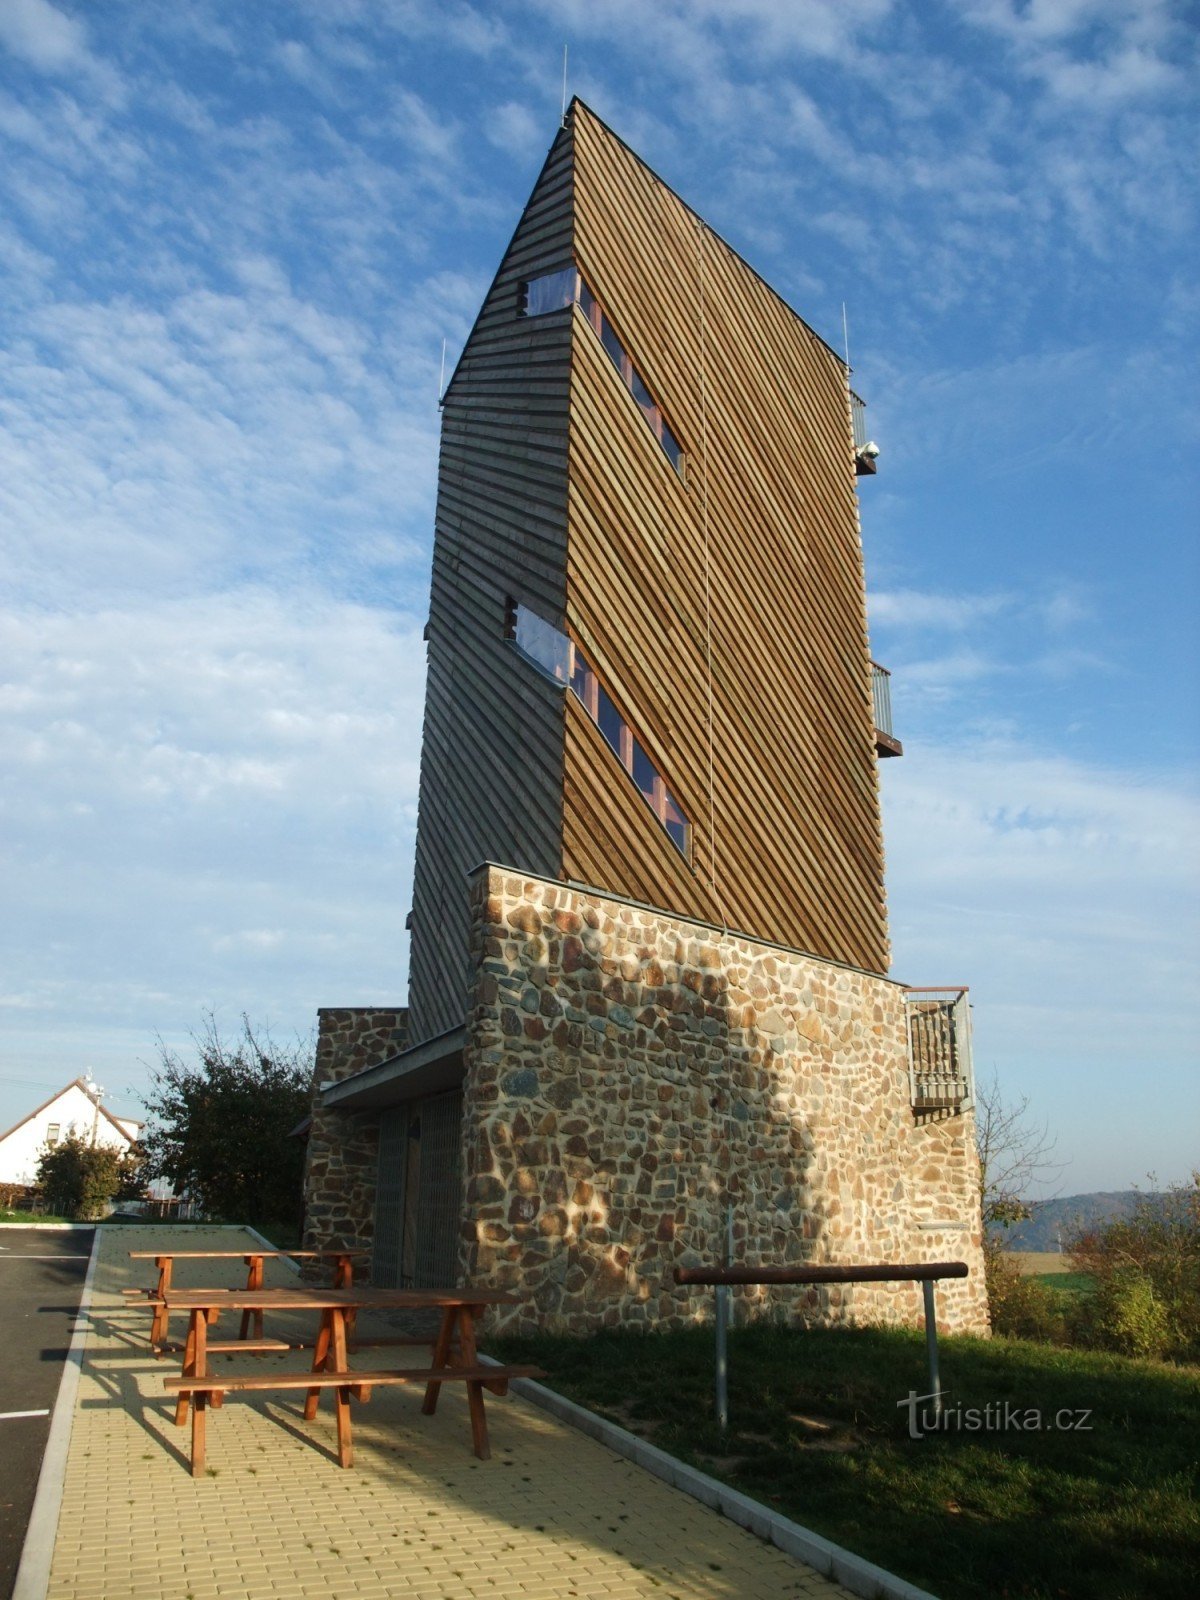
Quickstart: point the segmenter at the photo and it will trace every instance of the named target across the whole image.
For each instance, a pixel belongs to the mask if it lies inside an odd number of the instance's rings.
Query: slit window
[[[530,280],[524,285],[523,310],[526,315],[535,316],[557,311],[575,303],[599,339],[617,372],[677,473],[683,475],[684,452],[607,315],[577,268],[570,267]]]
[[[690,861],[691,843],[690,823],[657,768],[576,643],[532,611],[510,598],[506,610],[506,637],[526,659],[561,686],[570,688],[679,851]]]

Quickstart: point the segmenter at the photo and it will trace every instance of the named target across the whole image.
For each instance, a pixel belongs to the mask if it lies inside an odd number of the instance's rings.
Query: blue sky
[[[396,1003],[404,997],[442,342],[454,360],[557,127],[566,43],[571,86],[839,349],[846,303],[855,379],[882,455],[861,495],[875,656],[892,669],[895,722],[907,754],[882,769],[895,973],[908,982],[971,984],[978,1060],[1057,1133],[1063,1192],[1181,1177],[1200,1157],[1197,1049],[1198,707],[1196,137],[1200,8],[1178,0],[549,0],[432,4],[425,0],[191,0],[177,7],[130,0],[0,0],[0,535],[3,564],[4,979],[0,980],[0,1127],[89,1066],[118,1110],[135,1113],[157,1037],[179,1046],[209,1006],[232,1028],[243,1010],[281,1035],[309,1031],[318,1004]]]

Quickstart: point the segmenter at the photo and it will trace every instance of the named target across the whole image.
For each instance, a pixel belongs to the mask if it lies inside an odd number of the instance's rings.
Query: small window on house
[[[565,308],[575,303],[578,272],[573,266],[530,280],[524,286],[523,311],[526,316],[539,316]]]
[[[47,1134],[47,1138],[46,1142],[51,1145],[56,1145],[59,1140],[62,1126],[58,1123],[52,1123],[48,1125]]]

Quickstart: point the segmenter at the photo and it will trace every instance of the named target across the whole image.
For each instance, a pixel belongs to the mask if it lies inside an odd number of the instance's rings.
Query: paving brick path
[[[299,1596],[510,1600],[765,1600],[850,1598],[841,1588],[525,1402],[487,1398],[494,1459],[481,1464],[471,1454],[465,1396],[444,1390],[435,1418],[420,1416],[420,1390],[383,1388],[354,1413],[356,1469],[341,1471],[332,1452],[334,1427],[328,1398],[312,1424],[302,1420],[303,1395],[284,1392],[231,1400],[209,1419],[208,1476],[197,1482],[188,1474],[189,1429],[176,1429],[161,1378],[178,1368],[172,1357],[155,1362],[145,1342],[150,1316],[120,1295],[123,1286],[147,1282],[146,1264],[127,1261],[130,1248],[238,1248],[240,1236],[227,1230],[143,1228],[103,1229],[49,1591],[51,1600],[299,1600]],[[231,1283],[230,1263],[178,1264],[179,1284]],[[296,1282],[286,1267],[267,1262],[268,1284]],[[268,1364],[307,1365],[304,1355],[262,1357]],[[310,1338],[315,1316],[300,1323]]]

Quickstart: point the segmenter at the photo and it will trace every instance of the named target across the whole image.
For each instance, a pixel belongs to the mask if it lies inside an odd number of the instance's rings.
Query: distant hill
[[[1130,1214],[1141,1200],[1161,1198],[1152,1192],[1130,1190],[1113,1192],[1097,1192],[1032,1203],[1032,1218],[1011,1228],[993,1227],[990,1231],[1017,1251],[1059,1251],[1060,1237],[1064,1241],[1081,1226],[1096,1226]]]

